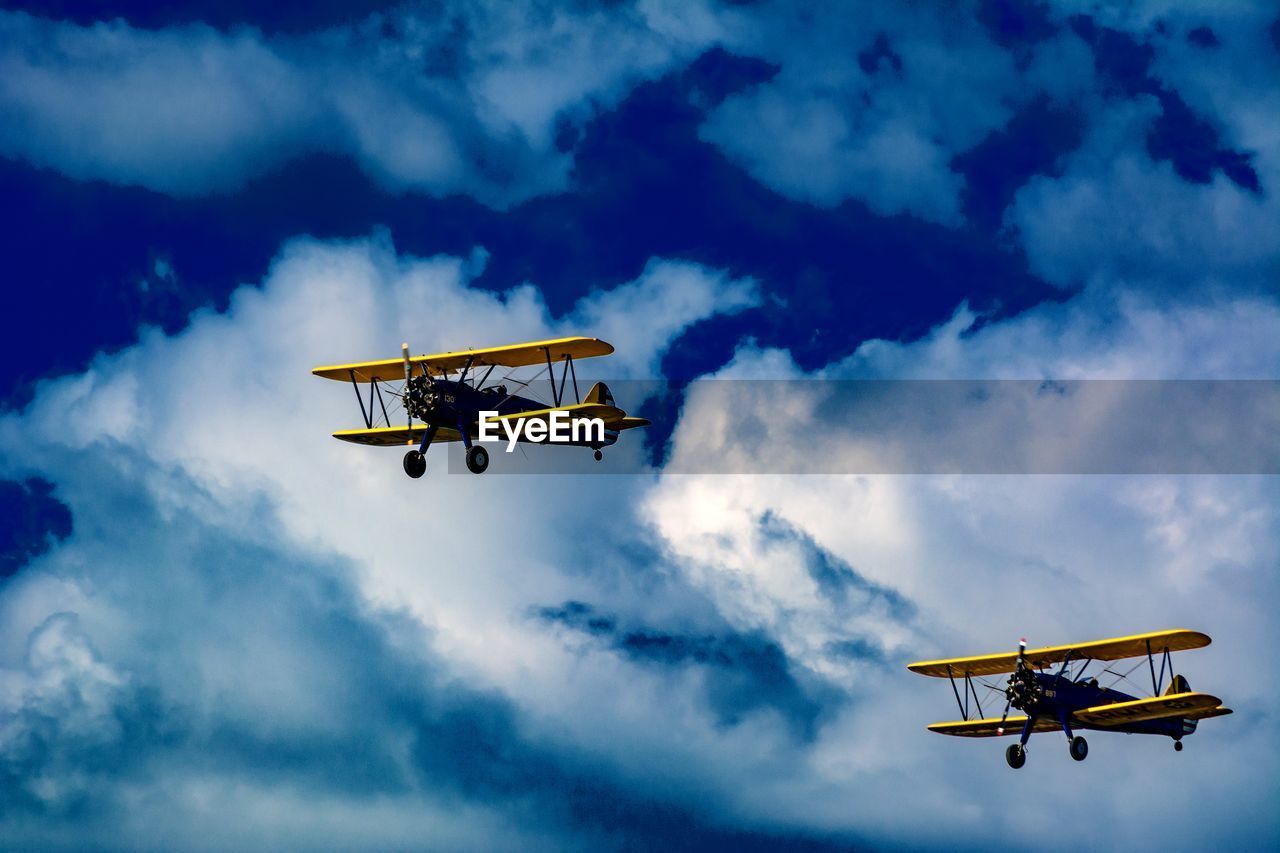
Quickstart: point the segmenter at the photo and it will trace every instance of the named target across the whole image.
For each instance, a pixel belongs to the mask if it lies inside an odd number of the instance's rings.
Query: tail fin
[[[614,406],[614,400],[612,395],[607,386],[601,382],[596,382],[583,400],[584,403],[591,404],[600,404]]]
[[[600,404],[610,406],[615,406],[614,398],[607,386],[601,382],[596,382],[582,401],[587,404]],[[603,444],[592,446],[596,449],[614,444],[618,441],[619,431],[616,427],[606,424]]]
[[[1171,678],[1170,682],[1163,695],[1171,695],[1181,693],[1187,693],[1191,691],[1188,680],[1182,675],[1175,674]],[[1198,720],[1194,719],[1188,719],[1184,718],[1182,721],[1182,733],[1185,735],[1193,733],[1196,729]]]

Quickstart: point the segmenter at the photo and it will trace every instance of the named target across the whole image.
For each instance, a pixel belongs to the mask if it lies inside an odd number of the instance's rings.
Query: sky
[[[1280,486],[1275,465],[1280,332],[1280,17],[1272,2],[999,0],[947,3],[712,2],[154,3],[17,1],[0,3],[0,254],[7,305],[0,322],[0,847],[60,849],[991,849],[1275,847],[1280,840],[1280,670],[1264,651],[1280,643]],[[574,471],[503,476],[504,453],[478,478],[434,451],[421,481],[403,476],[397,452],[335,443],[330,432],[359,424],[349,391],[309,375],[318,364],[492,345],[572,334],[602,337],[618,352],[579,370],[633,394],[619,403],[656,421]],[[1178,671],[1236,711],[1203,724],[1179,754],[1163,739],[1091,733],[1088,761],[1071,762],[1059,735],[1037,735],[1026,768],[1010,771],[1000,742],[939,738],[924,726],[956,716],[948,686],[907,672],[906,662],[1179,627],[1206,631],[1213,645],[1177,656]],[[1027,380],[1039,393],[880,420],[872,436],[835,417],[830,388],[870,380]],[[1166,459],[1223,446],[1264,460],[1255,466],[1082,464],[1116,429],[1154,426]],[[1133,380],[1197,380],[1159,387],[1246,389],[1162,409],[1119,399]],[[911,448],[951,448],[980,461],[956,473],[920,467]],[[1063,383],[1113,379],[1062,414]]]

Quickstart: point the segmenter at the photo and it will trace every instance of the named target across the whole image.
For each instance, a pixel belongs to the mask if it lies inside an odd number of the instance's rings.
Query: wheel
[[[1174,746],[1175,751],[1182,751],[1183,745],[1180,740],[1179,741],[1175,741]]]
[[[602,460],[603,454],[601,450],[597,449],[594,452],[594,459],[598,462]]]
[[[472,473],[477,474],[483,473],[486,470],[489,463],[489,455],[487,450],[481,444],[475,444],[467,450],[466,457],[466,463],[468,468]]]
[[[1072,758],[1077,761],[1083,761],[1087,757],[1088,751],[1087,741],[1081,736],[1074,736],[1070,742],[1070,753]]]
[[[1021,744],[1016,743],[1009,746],[1006,751],[1006,760],[1010,767],[1014,769],[1019,769],[1025,764],[1026,758],[1026,752],[1024,748]]]
[[[404,471],[411,478],[419,478],[423,476],[426,467],[425,456],[417,450],[412,450],[407,451],[404,457],[403,462]]]

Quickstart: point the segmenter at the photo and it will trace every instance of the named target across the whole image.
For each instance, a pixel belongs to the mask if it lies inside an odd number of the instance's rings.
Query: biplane
[[[1027,743],[1032,734],[1059,731],[1065,734],[1072,759],[1083,761],[1089,752],[1086,740],[1075,731],[1086,730],[1159,735],[1172,737],[1176,751],[1183,749],[1182,738],[1194,732],[1199,720],[1233,713],[1215,696],[1192,691],[1185,676],[1174,674],[1170,653],[1208,646],[1210,638],[1203,633],[1180,629],[1028,650],[1024,638],[1015,652],[912,663],[907,668],[922,675],[949,678],[963,720],[929,724],[929,730],[948,735],[979,738],[1018,734],[1020,740],[1006,749],[1006,760],[1014,770],[1025,764]],[[1115,684],[1128,679],[1144,663],[1140,660],[1126,672],[1116,672],[1108,663],[1131,658],[1144,658],[1150,672],[1152,696],[1143,698],[1114,689]],[[979,686],[1005,697],[1003,713],[997,718],[986,718],[978,692]],[[989,676],[1011,674],[1004,687],[986,682]],[[1088,669],[1096,662],[1104,666],[1091,676]],[[1100,684],[1099,677],[1113,676],[1108,687]],[[1010,708],[1024,713],[1010,717]],[[1159,675],[1154,664],[1160,658]]]
[[[609,355],[615,348],[600,339],[581,336],[411,357],[407,343],[402,345],[401,358],[317,367],[311,372],[317,376],[353,384],[365,427],[335,431],[334,438],[371,446],[410,446],[403,459],[404,472],[414,479],[422,476],[426,469],[425,454],[432,443],[461,441],[466,449],[466,465],[476,475],[487,469],[490,455],[479,438],[481,412],[497,412],[486,421],[508,421],[507,427],[565,419],[603,422],[603,431],[574,430],[577,440],[559,442],[592,448],[596,460],[601,461],[603,448],[615,444],[621,432],[650,424],[646,419],[631,416],[616,406],[607,385],[597,381],[584,398],[579,396],[575,360]],[[545,372],[553,397],[549,403],[508,391],[508,383],[525,390]],[[510,371],[540,365],[540,372],[522,381],[513,381]],[[506,368],[507,374],[491,382],[495,369]],[[574,403],[567,403],[567,387],[572,383]],[[406,418],[402,424],[392,424],[392,414]],[[384,424],[376,424],[375,400]],[[392,399],[392,409],[387,409],[387,396]],[[368,384],[367,396],[361,389],[361,384]]]

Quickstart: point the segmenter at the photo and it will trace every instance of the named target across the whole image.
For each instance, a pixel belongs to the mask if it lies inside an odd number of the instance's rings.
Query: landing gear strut
[[[412,449],[406,452],[403,461],[404,472],[411,478],[419,478],[423,476],[426,466],[424,453]]]
[[[1010,745],[1006,751],[1006,760],[1010,767],[1014,769],[1019,769],[1025,764],[1026,758],[1026,752],[1024,747],[1020,744],[1015,743]]]

